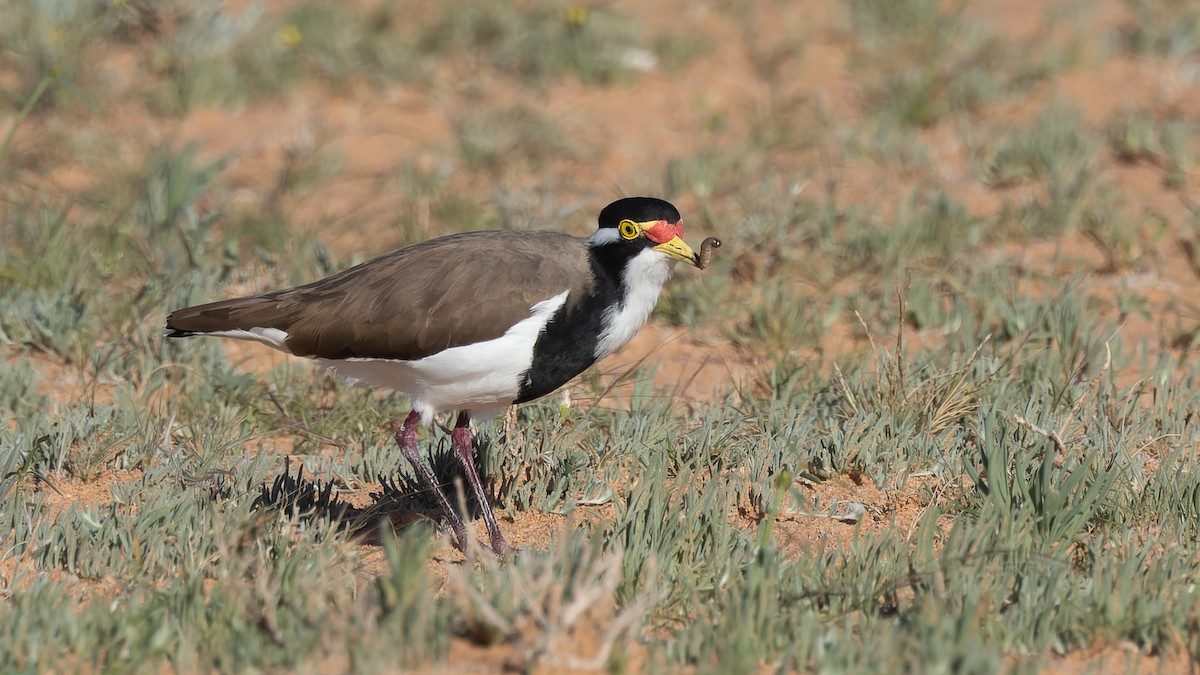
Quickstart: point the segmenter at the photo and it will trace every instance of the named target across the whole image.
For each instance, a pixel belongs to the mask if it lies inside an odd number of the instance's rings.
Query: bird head
[[[644,249],[653,249],[673,260],[681,260],[701,268],[699,255],[682,239],[683,223],[678,210],[670,203],[660,199],[645,197],[630,197],[615,201],[602,210],[598,219],[599,228],[589,241],[594,246],[619,246],[635,254]]]

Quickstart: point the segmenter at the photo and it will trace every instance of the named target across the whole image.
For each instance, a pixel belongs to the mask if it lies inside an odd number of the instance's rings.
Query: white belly
[[[420,413],[423,424],[429,424],[436,413],[452,410],[466,410],[479,419],[494,416],[517,398],[521,382],[532,361],[534,345],[549,320],[565,303],[569,290],[533,305],[530,316],[514,325],[503,336],[484,342],[450,348],[424,358],[415,360],[394,360],[367,358],[339,359],[316,359],[319,363],[351,382],[361,382],[394,389],[408,396],[414,409]]]

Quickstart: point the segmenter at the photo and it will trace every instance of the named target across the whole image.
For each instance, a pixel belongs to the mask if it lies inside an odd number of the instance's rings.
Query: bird
[[[627,344],[649,318],[675,265],[681,261],[703,270],[719,240],[709,237],[698,254],[683,239],[683,219],[673,204],[654,197],[626,197],[600,210],[596,232],[587,237],[540,230],[497,230],[451,234],[404,247],[315,282],[293,288],[177,309],[166,317],[166,338],[210,336],[259,342],[291,355],[310,359],[348,381],[393,389],[408,397],[412,408],[393,436],[421,486],[432,491],[460,549],[468,547],[467,527],[417,449],[417,429],[431,424],[437,414],[458,412],[450,439],[484,518],[492,551],[501,556],[509,551],[474,463],[471,421],[491,419],[509,406],[549,395],[596,362]]]

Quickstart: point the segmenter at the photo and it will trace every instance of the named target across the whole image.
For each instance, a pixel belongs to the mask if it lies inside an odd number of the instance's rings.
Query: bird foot
[[[514,551],[503,537],[504,536],[497,536],[495,537],[491,537],[491,549],[497,556],[502,559],[506,558]]]

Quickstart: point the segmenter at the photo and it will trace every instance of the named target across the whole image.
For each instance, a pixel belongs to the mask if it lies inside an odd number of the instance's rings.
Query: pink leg
[[[420,420],[420,414],[414,410],[408,416],[403,424],[395,433],[395,439],[403,455],[412,467],[418,480],[428,489],[432,490],[439,500],[445,515],[452,529],[459,549],[464,550],[468,541],[466,528],[462,520],[452,507],[447,496],[438,483],[418,451],[416,440],[416,430]]]
[[[491,508],[489,499],[482,485],[474,464],[473,445],[469,422],[469,415],[465,410],[459,413],[455,427],[452,432],[452,443],[457,455],[465,470],[486,524],[492,549],[499,555],[504,555],[508,550],[508,546],[500,530]]]

